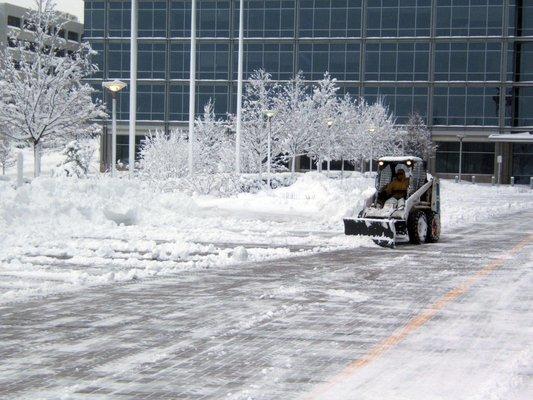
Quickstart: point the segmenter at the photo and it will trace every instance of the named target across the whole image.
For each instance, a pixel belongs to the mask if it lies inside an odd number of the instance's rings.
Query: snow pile
[[[314,172],[305,174],[296,174],[297,180],[290,186],[250,193],[243,193],[226,198],[157,191],[146,182],[108,177],[89,179],[42,177],[16,190],[7,181],[0,181],[0,302],[16,300],[29,296],[68,291],[87,286],[176,274],[184,270],[226,266],[238,263],[260,261],[340,249],[352,249],[362,246],[374,246],[369,239],[344,235],[342,217],[357,215],[365,199],[373,190],[373,178],[356,173],[326,175]],[[444,235],[452,229],[468,226],[478,220],[490,218],[527,207],[533,207],[533,192],[526,187],[496,187],[442,182],[442,218]],[[353,300],[350,294],[330,293]]]
[[[236,211],[238,210],[261,214],[268,214],[280,216],[300,216],[315,220],[317,223],[326,224],[332,227],[338,226],[344,216],[354,216],[362,207],[364,198],[373,192],[368,190],[373,184],[373,179],[365,177],[358,173],[345,173],[344,178],[334,175],[334,179],[330,178],[324,173],[310,172],[312,173],[298,174],[295,183],[289,186],[283,186],[273,190],[264,189],[257,193],[243,193],[233,197],[224,199],[217,199],[207,198],[199,200],[201,204],[213,206],[222,209]]]
[[[441,180],[441,191],[442,225],[444,233],[453,229],[462,227],[466,227],[478,221],[494,218],[500,215],[510,212],[517,211],[521,209],[533,207],[533,191],[527,186],[492,186],[484,184],[455,183],[451,181]]]

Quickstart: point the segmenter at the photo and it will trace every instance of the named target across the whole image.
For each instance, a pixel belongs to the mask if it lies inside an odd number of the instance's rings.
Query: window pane
[[[358,44],[307,44],[300,45],[299,54],[299,63],[298,70],[301,70],[306,78],[316,80],[322,79],[325,72],[328,71],[335,78],[342,80],[359,80],[359,54],[360,50]]]
[[[367,10],[367,36],[373,37],[408,36],[429,36],[430,32],[431,3],[427,1],[417,0],[412,1],[390,0],[388,1],[368,1]]]
[[[365,75],[365,80],[403,80],[407,81],[428,80],[428,68],[429,48],[427,43],[412,43],[390,44],[381,43],[379,44],[367,44],[366,53],[367,58],[365,64],[366,68]]]
[[[503,6],[501,2],[486,0],[478,0],[476,1],[453,1],[437,1],[436,20],[436,32],[438,36],[474,36],[501,35],[502,31],[502,24]]]
[[[361,34],[361,0],[342,1],[330,0],[297,1],[299,8],[299,37],[359,37]]]

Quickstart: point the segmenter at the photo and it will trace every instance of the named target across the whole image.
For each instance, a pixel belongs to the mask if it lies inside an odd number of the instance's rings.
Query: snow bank
[[[357,215],[365,197],[372,193],[373,179],[357,173],[346,173],[342,179],[338,174],[331,177],[314,172],[297,175],[297,180],[291,186],[222,198],[186,195],[178,192],[166,193],[155,190],[146,183],[135,180],[104,177],[88,179],[42,177],[16,190],[7,181],[0,181],[0,302],[19,300],[28,296],[62,292],[88,286],[174,274],[187,269],[218,267],[239,263],[267,260],[279,257],[289,257],[339,249],[349,249],[373,245],[369,239],[343,235],[342,217]],[[492,187],[488,185],[457,184],[442,181],[442,210],[443,234],[486,218],[492,218],[533,205],[533,192],[526,187]]]
[[[521,209],[533,207],[533,191],[527,186],[493,186],[486,184],[453,183],[453,181],[441,180],[441,187],[442,224],[444,232],[463,227],[467,227],[475,222],[496,217],[509,212],[517,211]]]
[[[213,206],[221,209],[235,211],[245,211],[250,213],[269,214],[276,216],[301,216],[313,219],[321,223],[330,223],[337,226],[343,217],[355,215],[361,208],[365,197],[369,195],[368,188],[373,185],[373,180],[356,173],[347,173],[342,180],[337,174],[333,180],[326,175],[315,172],[298,174],[295,183],[289,186],[270,190],[264,189],[256,193],[243,193],[233,197],[224,199],[205,198],[197,200],[205,206]]]

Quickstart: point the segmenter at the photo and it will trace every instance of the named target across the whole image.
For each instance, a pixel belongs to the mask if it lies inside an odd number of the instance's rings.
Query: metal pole
[[[498,155],[497,158],[498,171],[497,172],[497,183],[499,187],[501,183],[501,173],[503,158],[501,155]]]
[[[195,139],[194,132],[195,110],[195,86],[196,78],[195,80],[196,72],[196,17],[197,11],[196,4],[196,0],[192,0],[191,19],[190,59],[189,100],[189,125],[188,148],[188,163],[189,175],[193,175],[194,171],[193,144]]]
[[[113,178],[116,174],[116,162],[117,140],[117,132],[116,109],[116,94],[112,92],[112,142],[111,171],[111,175]]]
[[[372,175],[373,169],[372,161],[373,159],[373,147],[371,143],[370,150],[370,156],[369,169],[370,175]]]
[[[23,184],[23,156],[22,152],[19,152],[17,155],[17,187],[21,187]]]
[[[269,117],[268,120],[269,125],[268,134],[268,142],[267,147],[268,145],[267,164],[267,183],[268,189],[270,189],[271,181],[271,118],[273,117]]]
[[[240,0],[239,19],[239,27],[238,50],[238,59],[237,104],[236,140],[235,144],[236,148],[235,152],[236,158],[236,163],[235,168],[236,174],[240,174],[240,162],[241,154],[240,156],[241,147],[242,109],[243,76],[243,41],[244,11],[243,13],[244,5],[244,0]]]
[[[460,183],[462,180],[462,154],[463,142],[463,138],[461,137],[459,137],[460,146],[459,151],[459,166],[458,177]]]
[[[129,116],[129,170],[132,176],[134,172],[135,158],[135,146],[136,124],[137,89],[137,37],[138,15],[138,9],[137,0],[132,0],[131,5],[131,25],[130,48],[130,93]]]

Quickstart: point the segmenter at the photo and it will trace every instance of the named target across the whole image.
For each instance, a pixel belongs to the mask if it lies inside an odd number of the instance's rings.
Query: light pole
[[[239,11],[239,26],[238,49],[238,65],[237,88],[237,115],[235,144],[236,148],[235,151],[236,159],[235,170],[236,174],[240,174],[241,170],[241,141],[242,119],[242,103],[243,81],[243,40],[244,32],[243,34],[244,20],[244,0],[240,0]]]
[[[112,97],[112,148],[111,153],[111,176],[114,177],[116,170],[116,147],[117,139],[116,141],[117,133],[116,108],[116,100],[117,94],[127,86],[127,84],[123,82],[118,80],[103,82],[102,86],[110,92]]]
[[[129,167],[130,176],[133,177],[135,166],[135,155],[136,151],[135,144],[136,132],[137,116],[136,112],[137,108],[137,82],[138,60],[138,0],[131,0],[131,10],[130,29],[131,33],[130,38],[130,92],[129,115]]]
[[[332,135],[331,134],[331,127],[332,127],[334,123],[333,118],[332,120],[331,118],[327,120],[326,123],[328,127],[328,136]],[[330,173],[330,165],[331,161],[330,159],[330,155],[328,155],[327,166],[328,176]],[[330,140],[330,144],[331,142],[331,138],[329,138]]]
[[[269,190],[271,187],[271,132],[271,121],[274,116],[275,116],[276,112],[277,111],[271,110],[265,110],[264,113],[268,120],[268,126],[267,149],[267,185]]]
[[[191,9],[191,26],[190,49],[189,98],[189,113],[188,130],[189,134],[188,139],[188,170],[189,176],[192,176],[194,172],[194,153],[193,155],[194,148],[193,144],[195,140],[194,124],[195,120],[195,102],[196,68],[196,34],[197,36],[196,27],[197,5],[196,0],[192,0]]]
[[[458,134],[457,137],[459,141],[459,161],[458,174],[459,182],[461,182],[462,178],[462,160],[463,144],[464,134]]]
[[[370,146],[370,153],[369,168],[371,175],[373,171],[373,144],[372,139],[371,137]],[[373,134],[375,132],[375,128],[376,127],[372,126],[368,130],[370,134]]]

